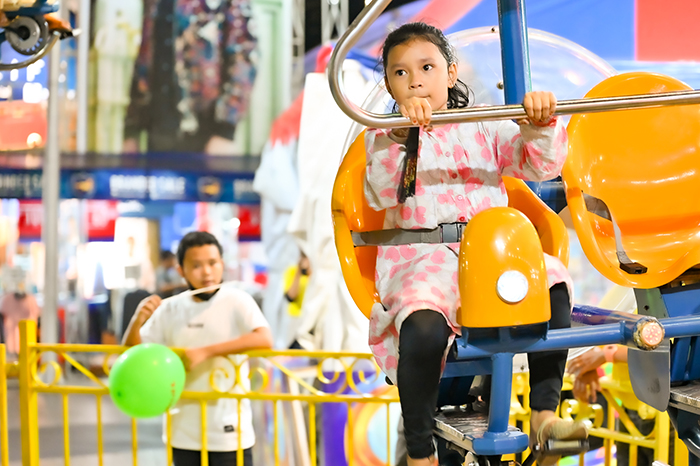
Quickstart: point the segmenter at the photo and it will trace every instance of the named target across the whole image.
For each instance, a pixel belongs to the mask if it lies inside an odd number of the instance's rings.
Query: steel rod
[[[77,59],[77,71],[76,102],[77,106],[76,137],[76,152],[83,156],[87,151],[88,129],[88,90],[89,86],[88,82],[89,70],[89,50],[91,33],[90,29],[91,7],[91,0],[80,0],[78,14],[79,28],[81,32],[77,38],[78,42]]]
[[[60,33],[55,32],[50,35],[48,45],[42,50],[37,54],[30,57],[26,60],[22,62],[17,63],[5,64],[0,63],[0,71],[9,71],[18,69],[26,67],[32,64],[45,57],[52,49],[60,39]]]
[[[59,257],[59,234],[58,230],[60,178],[60,116],[59,80],[61,73],[61,49],[60,44],[56,44],[51,50],[49,64],[47,138],[43,168],[42,202],[44,215],[42,227],[42,234],[45,251],[45,261],[43,299],[43,304],[41,314],[41,340],[45,343],[54,343],[58,341],[58,326],[57,313],[58,307]],[[55,354],[47,354],[46,360],[55,360]]]
[[[409,120],[398,114],[383,115],[367,111],[349,101],[344,92],[342,72],[342,63],[352,47],[392,0],[374,0],[359,15],[339,40],[329,63],[329,81],[332,94],[339,108],[352,119],[365,126],[379,128],[408,127],[412,126]],[[700,90],[685,91],[590,99],[567,100],[558,102],[556,115],[565,115],[660,107],[666,106],[700,104]],[[493,120],[519,119],[527,116],[522,105],[504,105],[442,111],[434,113],[432,118],[433,124],[439,124]]]

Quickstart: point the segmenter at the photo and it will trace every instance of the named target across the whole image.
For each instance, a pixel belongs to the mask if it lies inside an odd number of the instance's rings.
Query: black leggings
[[[449,338],[452,332],[442,314],[431,310],[422,310],[412,313],[402,324],[399,339],[399,357],[397,373],[397,384],[404,421],[404,431],[408,454],[412,458],[417,459],[429,457],[434,453],[433,436],[433,418],[436,409],[442,362]],[[534,411],[555,410],[559,402],[568,350],[527,354],[530,371],[530,405]],[[550,288],[551,311],[550,329],[567,328],[571,326],[569,293],[565,284],[561,283]]]
[[[173,456],[173,462],[174,466],[201,466],[201,452],[197,451],[172,448]],[[224,452],[208,452],[208,461],[210,466],[237,466],[237,451],[228,451]],[[248,448],[243,451],[243,464],[238,466],[253,466],[252,452],[252,448]]]

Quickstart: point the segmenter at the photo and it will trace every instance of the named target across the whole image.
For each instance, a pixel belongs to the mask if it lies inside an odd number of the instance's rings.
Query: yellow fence
[[[208,402],[223,398],[258,400],[272,402],[274,453],[274,465],[280,465],[279,437],[280,423],[279,402],[304,403],[307,409],[308,437],[306,447],[309,456],[308,465],[317,465],[316,410],[320,403],[343,403],[347,405],[346,446],[355,444],[354,404],[377,404],[385,406],[388,422],[389,404],[398,402],[396,390],[382,389],[379,395],[363,392],[360,385],[382,376],[374,363],[371,355],[364,353],[340,353],[291,351],[250,351],[244,359],[256,364],[251,372],[252,390],[243,390],[238,382],[224,388],[212,383],[212,392],[182,392],[181,400],[198,400],[203,408]],[[103,463],[102,398],[109,395],[108,385],[77,360],[76,353],[100,352],[104,354],[102,369],[105,374],[109,373],[110,358],[128,349],[122,346],[97,345],[42,344],[36,342],[36,327],[30,322],[22,322],[20,328],[21,339],[20,358],[20,399],[22,451],[23,466],[35,466],[39,464],[39,431],[37,423],[37,394],[42,393],[60,394],[63,402],[64,463],[70,465],[68,404],[70,395],[94,395],[97,403],[97,452],[99,464]],[[85,376],[90,382],[90,386],[75,386],[59,383],[63,369],[54,359],[60,359]],[[284,375],[290,386],[295,388],[282,393],[272,388],[270,373],[275,370]],[[300,370],[287,367],[283,360],[301,357],[316,362]],[[137,465],[137,423],[132,419],[132,452],[134,465]],[[231,356],[231,373],[225,376],[233,381],[240,372],[242,361]],[[207,466],[206,435],[202,435],[202,465]],[[354,465],[354,448],[346,448],[347,462]],[[201,410],[201,425],[206,426],[206,408]],[[391,451],[389,425],[387,421],[387,451]],[[52,380],[43,382],[41,374],[53,373]],[[168,465],[172,464],[171,449],[167,447]],[[243,451],[238,450],[238,463],[242,465]],[[323,386],[332,388],[333,392],[323,391]],[[51,352],[53,356],[49,362],[44,361]],[[386,464],[392,464],[388,455]]]
[[[8,421],[7,388],[7,376],[9,371],[6,359],[6,350],[4,344],[0,344],[0,466],[9,466],[9,443],[8,438],[9,434]]]
[[[346,458],[349,465],[394,464],[391,456],[393,432],[391,426],[389,405],[399,401],[394,387],[387,387],[368,393],[362,389],[368,381],[384,379],[369,354],[289,351],[253,351],[246,354],[246,358],[231,358],[231,373],[225,376],[230,380],[236,379],[244,360],[251,363],[251,388],[243,390],[238,382],[219,388],[212,377],[212,392],[183,392],[182,399],[199,401],[201,408],[201,425],[206,426],[206,403],[222,398],[245,399],[269,402],[272,407],[272,435],[274,465],[282,464],[280,449],[281,405],[292,406],[303,419],[301,426],[304,432],[301,451],[305,456],[303,464],[318,465],[316,416],[318,405],[325,403],[344,403],[347,407],[347,426],[344,434],[346,445]],[[98,345],[42,344],[36,342],[36,326],[29,322],[21,322],[21,343],[19,364],[6,364],[4,346],[0,344],[0,466],[9,466],[6,375],[18,371],[20,390],[21,446],[23,466],[38,466],[39,459],[38,394],[43,393],[59,394],[62,398],[64,465],[70,465],[69,397],[74,394],[95,396],[97,408],[97,448],[98,464],[102,466],[104,459],[103,445],[102,400],[110,391],[104,379],[94,375],[95,369],[80,363],[78,353],[103,353],[102,370],[106,375],[115,356],[126,350],[123,346]],[[573,400],[562,402],[561,416],[590,419],[592,426],[591,435],[605,439],[605,465],[612,464],[612,442],[630,443],[630,464],[636,464],[637,448],[642,447],[653,448],[655,459],[669,464],[669,422],[666,413],[654,413],[655,428],[648,437],[641,434],[613,394],[621,388],[612,381],[603,379],[603,394],[608,402],[608,422],[604,426],[602,407],[579,404]],[[386,462],[377,463],[377,458],[369,459],[353,447],[367,441],[356,435],[355,424],[369,413],[375,414],[379,408],[386,410]],[[526,374],[515,374],[511,410],[511,422],[520,422],[525,432],[529,430],[528,384]],[[61,380],[64,366],[82,373],[89,385],[70,385]],[[687,449],[676,441],[675,460],[670,463],[679,466],[687,466]],[[138,463],[137,420],[131,419],[133,465]],[[614,427],[615,413],[631,434],[618,433]],[[207,466],[206,435],[202,436],[202,465]],[[372,405],[378,408],[360,414],[352,407]],[[313,362],[301,368],[289,363],[302,359]],[[281,375],[287,383],[281,386],[273,381],[274,374]],[[172,464],[171,449],[166,447],[167,465]],[[238,450],[238,464],[242,464],[243,450]],[[167,416],[168,438],[170,421]]]
[[[564,399],[560,406],[560,416],[566,419],[588,420],[590,436],[603,439],[604,465],[608,466],[613,464],[613,444],[620,443],[629,445],[629,465],[638,465],[638,448],[643,447],[653,450],[654,461],[675,466],[688,466],[688,449],[673,431],[672,435],[669,417],[665,412],[661,413],[645,405],[640,410],[642,417],[646,420],[654,420],[654,429],[647,435],[642,434],[629,417],[620,398],[634,397],[631,387],[622,385],[616,380],[610,377],[601,377],[600,382],[603,395],[607,402],[607,414],[601,405],[581,403],[573,399]],[[529,432],[529,417],[530,413],[528,401],[529,387],[527,373],[514,374],[513,387],[513,395],[511,403],[511,423],[519,422],[524,432]],[[564,383],[563,391],[571,390],[573,379],[567,376]],[[616,428],[616,422],[623,423],[628,433],[619,432]],[[674,446],[673,454],[671,457],[669,447],[672,441]],[[579,465],[584,466],[584,454],[579,459]]]

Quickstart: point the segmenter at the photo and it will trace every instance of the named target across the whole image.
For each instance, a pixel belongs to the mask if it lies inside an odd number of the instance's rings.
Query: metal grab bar
[[[413,126],[408,119],[399,114],[386,115],[369,112],[349,101],[343,91],[342,63],[352,47],[384,10],[391,0],[373,0],[358,16],[339,40],[332,54],[329,64],[329,81],[331,92],[339,108],[352,119],[368,127],[379,128],[393,128]],[[566,100],[557,102],[556,115],[567,115],[581,113],[589,113],[679,105],[700,104],[700,91],[693,90],[663,93],[588,99]],[[522,105],[502,105],[495,106],[458,109],[435,112],[432,117],[432,123],[438,124],[526,118],[526,114]]]
[[[0,72],[5,71],[9,71],[21,68],[26,67],[36,62],[46,56],[48,53],[60,38],[60,34],[57,32],[53,32],[48,39],[49,43],[37,54],[30,57],[26,60],[22,62],[18,63],[6,64],[0,63]]]

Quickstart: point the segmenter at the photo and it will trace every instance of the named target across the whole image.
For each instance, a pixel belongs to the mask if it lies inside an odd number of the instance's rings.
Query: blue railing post
[[[505,104],[517,104],[521,103],[526,92],[531,91],[531,83],[529,53],[524,0],[498,0],[499,28],[501,47]]]
[[[493,372],[489,408],[488,433],[505,433],[508,429],[508,424],[510,413],[513,364],[513,353],[497,353],[492,355]]]
[[[501,56],[504,91],[504,100],[506,104],[521,104],[526,93],[532,90],[528,38],[524,0],[498,0],[499,31],[501,46]],[[528,181],[526,183],[538,197],[542,197],[542,183]]]

